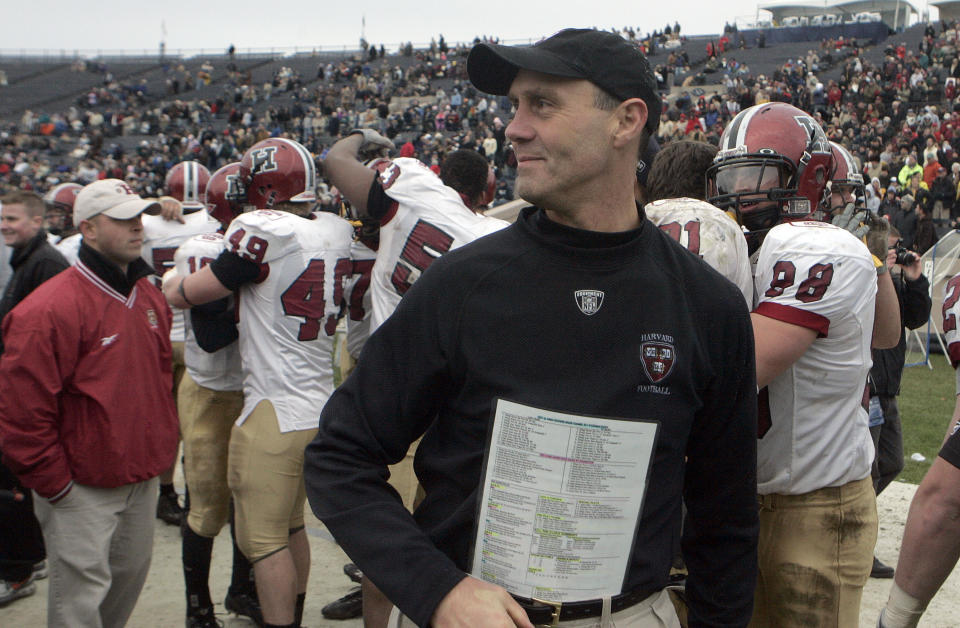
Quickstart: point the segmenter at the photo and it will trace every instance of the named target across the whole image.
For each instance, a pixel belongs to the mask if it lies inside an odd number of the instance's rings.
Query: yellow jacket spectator
[[[898,174],[898,180],[901,186],[906,186],[911,176],[919,172],[922,177],[923,170],[922,166],[919,165],[915,156],[911,154],[907,159],[907,161]]]

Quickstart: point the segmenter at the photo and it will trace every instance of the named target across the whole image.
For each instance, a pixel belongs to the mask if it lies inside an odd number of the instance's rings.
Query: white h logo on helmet
[[[275,157],[276,147],[269,146],[257,149],[251,152],[252,163],[250,173],[254,175],[265,172],[277,171],[278,167]]]

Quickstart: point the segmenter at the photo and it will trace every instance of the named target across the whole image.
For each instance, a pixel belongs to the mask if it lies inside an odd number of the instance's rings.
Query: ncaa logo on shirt
[[[581,312],[587,316],[591,316],[599,311],[602,305],[604,297],[604,292],[595,290],[579,290],[575,292],[575,300]]]
[[[152,308],[146,310],[146,314],[149,324],[154,328],[158,328],[158,318],[154,310]]]
[[[675,363],[675,348],[672,342],[656,341],[646,341],[641,344],[641,354],[642,362],[645,373],[651,382],[658,383],[669,375]]]

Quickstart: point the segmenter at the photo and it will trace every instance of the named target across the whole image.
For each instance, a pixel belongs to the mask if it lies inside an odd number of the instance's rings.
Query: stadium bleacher
[[[422,49],[409,56],[395,53],[373,59],[357,51],[288,52],[264,51],[231,56],[223,53],[176,56],[100,57],[79,62],[61,57],[40,59],[0,56],[0,69],[6,73],[7,85],[0,88],[0,125],[7,129],[20,124],[25,111],[30,110],[37,121],[62,120],[69,114],[82,117],[97,111],[107,120],[104,134],[74,132],[45,137],[32,136],[23,142],[56,157],[51,162],[72,169],[88,152],[86,143],[96,141],[94,152],[116,146],[129,155],[146,142],[156,149],[157,133],[235,136],[238,127],[227,119],[249,111],[256,117],[251,133],[277,132],[277,117],[306,111],[320,103],[316,98],[326,90],[337,95],[334,99],[339,105],[341,89],[350,82],[321,81],[316,77],[319,66],[369,66],[373,72],[396,67],[427,73],[431,77],[428,88],[416,96],[422,105],[431,105],[439,88],[449,94],[460,79],[466,49],[453,49],[444,60]],[[662,41],[649,56],[653,67],[666,65],[671,53],[683,54],[690,61],[686,72],[674,72],[669,101],[699,85],[709,94],[723,92],[724,69],[707,73],[707,44],[719,42],[720,34],[688,36],[664,46]],[[735,60],[749,69],[746,77],[775,76],[788,60],[795,61],[814,49],[823,58],[824,52],[816,42],[787,42],[760,48],[728,47],[717,59]],[[864,61],[879,65],[888,49],[904,43],[909,50],[916,52],[927,25],[919,24],[857,50]],[[433,132],[433,112],[427,112],[420,123],[400,129],[394,138],[399,144]],[[823,84],[839,78],[843,69],[843,56],[855,52],[848,47],[834,57],[833,67],[821,67],[816,75]],[[268,100],[265,88],[284,67],[298,77],[295,90],[272,89]],[[336,139],[322,130],[313,137],[313,148],[319,153]],[[115,82],[94,105],[87,101],[91,91],[104,91],[107,72]],[[109,122],[116,113],[138,122],[121,128]],[[257,98],[244,98],[239,85],[246,81]],[[397,103],[407,103],[409,98],[395,98],[390,114],[401,113]],[[209,84],[197,78],[204,65],[209,72]],[[446,73],[439,77],[430,67],[445,64]],[[349,124],[359,123],[355,110],[349,112]],[[216,103],[223,105],[215,116],[208,105]],[[188,118],[201,110],[199,126]],[[179,89],[174,93],[170,83],[176,79]],[[683,87],[684,80],[695,82],[693,86]],[[142,89],[143,97],[130,95]],[[506,121],[507,112],[501,110],[500,116]]]
[[[300,76],[302,86],[309,88],[315,86],[318,65],[349,60],[358,53],[342,52],[325,52],[317,54],[272,55],[268,54],[238,55],[233,59],[225,55],[206,55],[183,59],[172,57],[162,60],[158,57],[118,61],[114,58],[104,64],[120,84],[132,86],[142,84],[150,102],[179,98],[213,100],[222,95],[230,80],[228,68],[232,63],[240,74],[249,73],[252,85],[259,87],[270,81],[281,67],[289,67]],[[15,121],[25,110],[53,112],[62,111],[84,96],[89,90],[102,84],[104,75],[96,71],[76,72],[62,59],[47,61],[7,60],[0,56],[0,68],[7,72],[8,85],[0,90],[0,120]],[[762,48],[729,48],[721,55],[747,65],[753,75],[770,75],[787,61],[803,56],[817,45],[811,42],[788,42]],[[690,61],[690,73],[674,73],[674,85],[681,85],[688,76],[702,74],[707,62],[706,45],[719,39],[719,35],[702,35],[684,38],[679,46],[670,49],[660,46],[650,55],[651,65],[663,64],[671,52],[685,53]],[[917,24],[902,32],[891,34],[885,41],[863,48],[863,58],[877,63],[883,60],[885,48],[904,42],[909,49],[915,49],[922,38],[924,25]],[[194,89],[174,95],[167,93],[167,78],[188,73],[196,80],[197,73],[206,62],[213,67],[210,85],[194,85]],[[389,55],[384,61],[405,69],[417,61],[413,56]],[[837,78],[842,68],[836,66],[821,73],[822,82]],[[453,79],[440,80],[436,85],[448,90],[453,84]],[[257,114],[266,108],[262,101],[254,105]],[[714,77],[707,73],[702,78],[711,83]],[[284,94],[275,94],[275,98],[284,99]],[[373,64],[378,65],[383,61],[378,58]]]

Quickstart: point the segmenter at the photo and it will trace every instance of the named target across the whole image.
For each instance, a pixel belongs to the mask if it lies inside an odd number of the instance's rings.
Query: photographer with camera
[[[904,462],[901,422],[896,398],[899,393],[901,378],[905,361],[906,339],[905,332],[901,332],[898,344],[891,349],[872,349],[873,365],[871,369],[870,396],[870,430],[876,452],[872,473],[875,492],[878,496],[897,476],[903,468]],[[922,274],[920,256],[905,247],[899,232],[892,226],[888,238],[888,252],[885,262],[890,271],[899,303],[903,325],[909,329],[915,329],[927,322],[931,308],[928,279]],[[875,557],[871,577],[880,578],[893,578],[894,569],[883,563]]]

